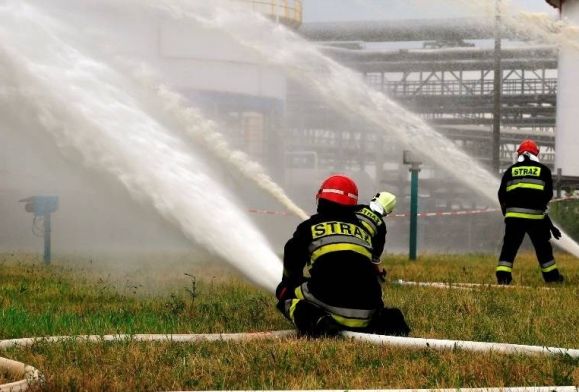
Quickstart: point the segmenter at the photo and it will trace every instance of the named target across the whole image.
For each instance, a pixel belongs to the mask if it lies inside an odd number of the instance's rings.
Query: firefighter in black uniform
[[[496,270],[497,283],[502,284],[510,284],[512,280],[512,268],[518,250],[527,232],[534,246],[545,282],[563,282],[563,278],[554,259],[552,247],[549,241],[552,233],[555,238],[559,239],[561,235],[560,231],[554,226],[546,213],[547,206],[553,195],[553,187],[550,169],[538,161],[539,148],[533,140],[524,140],[517,149],[518,157],[517,162],[507,169],[504,173],[498,193],[499,200],[505,220],[505,233],[501,252]]]
[[[375,323],[383,320],[382,290],[372,260],[373,256],[372,237],[356,216],[358,193],[356,184],[346,176],[336,175],[330,177],[323,182],[317,194],[318,204],[317,213],[299,225],[293,236],[286,244],[284,250],[284,270],[282,280],[277,289],[278,309],[295,324],[300,334],[312,337],[327,335],[334,335],[345,329],[364,332],[384,332],[388,328],[378,328]],[[390,334],[408,335],[409,329],[404,322],[404,328],[391,329]],[[307,265],[310,277],[304,276],[304,269]]]

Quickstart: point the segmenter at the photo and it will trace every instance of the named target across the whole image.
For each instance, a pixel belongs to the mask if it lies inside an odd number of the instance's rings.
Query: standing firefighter
[[[518,157],[517,162],[507,169],[503,176],[499,190],[498,195],[505,221],[505,232],[503,244],[496,272],[498,284],[510,284],[512,280],[512,268],[518,250],[527,232],[534,246],[545,282],[562,282],[564,278],[560,274],[553,256],[552,246],[549,241],[552,233],[555,238],[559,239],[561,235],[560,231],[554,226],[546,212],[547,206],[553,195],[553,187],[550,169],[538,161],[539,148],[533,140],[524,140],[517,149]]]
[[[373,262],[373,239],[367,228],[362,224],[356,215],[358,194],[357,186],[350,178],[340,175],[335,175],[326,179],[322,184],[317,194],[317,213],[299,225],[293,236],[286,244],[284,250],[284,271],[282,280],[277,289],[278,309],[295,324],[300,334],[312,337],[337,334],[341,330],[403,335],[407,335],[409,330],[400,311],[396,309],[384,310],[382,299],[382,289]],[[310,277],[304,277],[304,269],[307,265]]]

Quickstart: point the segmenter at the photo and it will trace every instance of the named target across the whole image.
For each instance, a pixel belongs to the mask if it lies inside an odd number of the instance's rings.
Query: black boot
[[[297,328],[299,336],[304,336],[314,338],[337,335],[343,328],[323,309],[314,304],[304,300],[300,300],[296,306],[293,315],[294,322]]]
[[[564,276],[559,273],[558,269],[556,269],[551,271],[542,273],[545,283],[562,283],[565,281]]]
[[[497,283],[500,285],[510,285],[512,281],[512,275],[510,272],[502,271],[497,271],[496,273]]]
[[[397,336],[408,336],[411,330],[405,320],[403,313],[397,308],[384,308],[375,315],[368,328],[368,332],[375,334]]]
[[[333,318],[333,317],[327,314],[318,319],[312,332],[313,337],[333,337],[338,335],[343,329]]]

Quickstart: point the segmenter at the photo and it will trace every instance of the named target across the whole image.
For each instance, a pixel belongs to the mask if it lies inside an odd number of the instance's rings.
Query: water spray
[[[322,54],[316,46],[281,26],[276,26],[269,20],[229,1],[216,0],[208,4],[203,1],[164,0],[160,1],[147,0],[139,3],[161,11],[168,16],[180,20],[189,20],[227,33],[242,45],[255,51],[271,64],[286,70],[287,74],[325,99],[328,104],[340,112],[354,119],[363,121],[372,127],[394,136],[404,146],[423,157],[430,157],[431,162],[467,186],[494,205],[498,205],[496,193],[499,186],[498,179],[480,166],[474,159],[462,151],[452,142],[437,132],[418,116],[408,111],[380,92],[369,89],[360,75]],[[561,248],[579,257],[579,245],[566,235],[557,243]],[[136,6],[133,0],[124,0]]]
[[[202,117],[200,112],[188,106],[183,97],[158,81],[159,77],[154,75],[153,71],[142,67],[137,74],[137,78],[146,86],[157,94],[164,110],[178,120],[188,136],[194,143],[200,143],[211,151],[216,156],[242,175],[251,180],[259,187],[268,193],[297,217],[304,220],[310,216],[305,212],[290,199],[279,185],[274,182],[266,173],[264,168],[258,163],[251,160],[248,155],[243,152],[232,149],[222,134],[218,132],[216,124]]]
[[[130,93],[134,88],[128,79],[104,63],[100,62],[79,50],[68,42],[74,36],[66,35],[65,29],[27,5],[14,2],[8,7],[0,8],[0,65],[3,84],[8,87],[11,93],[0,97],[8,100],[7,107],[14,106],[38,118],[38,126],[51,133],[60,148],[73,150],[81,154],[85,165],[116,177],[133,197],[141,202],[150,204],[165,218],[179,227],[187,237],[220,256],[258,285],[272,291],[282,272],[281,262],[247,216],[235,202],[229,192],[214,180],[214,171],[198,158],[181,140],[170,133],[161,122],[143,111],[138,102]]]
[[[443,0],[455,7],[458,3],[459,6],[490,17],[494,17],[495,5],[499,4],[501,12],[501,23],[505,27],[513,34],[524,39],[534,40],[560,47],[569,48],[575,51],[579,51],[579,27],[574,20],[557,20],[545,13],[527,12],[516,6],[509,0],[489,0],[471,1],[469,0]]]

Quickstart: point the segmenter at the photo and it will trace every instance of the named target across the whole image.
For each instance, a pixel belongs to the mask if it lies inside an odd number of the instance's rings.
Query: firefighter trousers
[[[560,281],[560,275],[553,254],[553,250],[549,241],[551,237],[550,231],[550,227],[544,219],[539,220],[518,218],[507,218],[505,221],[505,231],[502,248],[499,258],[499,262],[496,271],[497,279],[499,284],[509,284],[512,279],[512,268],[519,248],[524,238],[525,234],[528,234],[534,247],[537,259],[541,267],[543,277],[546,282],[556,282]]]
[[[410,329],[404,318],[402,312],[396,308],[385,308],[377,310],[367,326],[358,328],[344,326],[335,320],[328,311],[309,301],[302,299],[293,298],[279,301],[277,307],[297,328],[299,335],[311,337],[334,336],[344,330],[385,335],[408,336]]]

